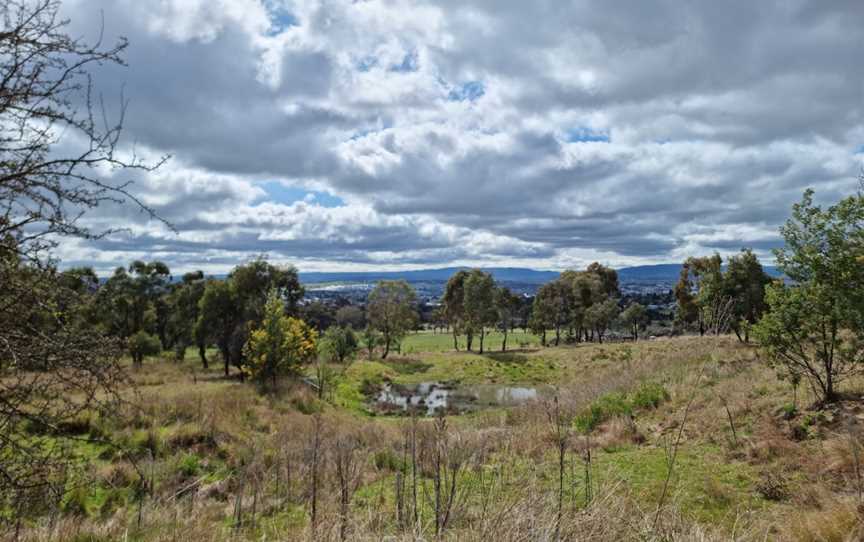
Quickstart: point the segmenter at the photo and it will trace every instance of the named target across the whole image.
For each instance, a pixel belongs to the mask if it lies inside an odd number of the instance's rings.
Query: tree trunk
[[[458,337],[456,329],[454,325],[452,335],[453,333],[453,340],[454,348],[457,352],[459,350],[458,343]]]
[[[479,353],[480,354],[482,355],[484,351],[485,328],[481,328],[480,336]]]
[[[206,357],[206,352],[205,347],[203,344],[199,344],[198,347],[198,352],[204,369],[208,369],[209,367],[208,361]]]
[[[229,367],[230,359],[229,352],[227,347],[220,347],[220,351],[223,358],[224,364],[224,373],[225,377],[229,377]]]
[[[387,358],[388,355],[390,350],[390,339],[388,335],[385,335],[385,341],[384,339],[385,349],[382,356],[382,360]]]
[[[503,332],[502,351],[502,352],[506,352],[507,339],[508,335],[507,329],[505,328]]]
[[[837,397],[836,392],[834,386],[834,381],[831,368],[829,367],[826,373],[825,383],[823,387],[824,395],[824,402],[829,403],[836,401]]]

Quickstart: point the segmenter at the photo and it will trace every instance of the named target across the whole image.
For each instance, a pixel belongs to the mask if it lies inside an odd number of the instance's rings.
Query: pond
[[[412,386],[406,386],[389,383],[385,383],[374,397],[374,404],[377,410],[386,413],[399,413],[412,409],[429,416],[442,412],[452,414],[493,407],[514,406],[548,396],[552,389],[548,387],[523,387],[488,384],[465,386],[439,382],[425,382]]]

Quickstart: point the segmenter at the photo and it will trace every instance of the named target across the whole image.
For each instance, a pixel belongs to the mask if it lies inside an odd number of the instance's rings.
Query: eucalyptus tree
[[[825,209],[813,203],[813,191],[807,190],[800,203],[795,204],[790,218],[780,230],[786,246],[775,251],[777,265],[791,283],[777,280],[768,286],[766,292],[768,311],[754,327],[754,333],[769,362],[780,370],[783,376],[794,379],[805,379],[821,401],[830,402],[838,399],[837,385],[864,370],[864,255],[864,195],[856,193]]]
[[[471,334],[479,336],[479,354],[484,353],[484,341],[487,328],[495,325],[498,317],[495,302],[496,284],[491,274],[478,269],[470,271],[465,279],[463,289],[463,322],[465,327]],[[472,350],[470,337],[467,343],[468,350]]]
[[[206,283],[202,270],[183,274],[182,281],[167,297],[166,303],[170,310],[166,332],[169,341],[177,354],[178,358],[182,359],[186,348],[193,344],[197,347],[200,360],[204,368],[208,368],[208,361],[206,357],[206,348],[207,342],[205,333],[200,336],[194,330],[200,314],[200,301],[203,296]]]
[[[207,338],[208,342],[213,341],[219,350],[223,361],[225,377],[229,376],[229,368],[232,361],[239,366],[239,358],[232,356],[232,342],[237,328],[243,324],[243,306],[232,281],[211,279],[206,282],[199,304],[199,312],[194,331],[196,338]]]
[[[508,288],[502,286],[495,289],[495,300],[494,304],[497,315],[497,326],[503,337],[501,350],[506,352],[508,335],[514,328],[521,306],[521,299]]]
[[[630,332],[631,338],[635,341],[637,341],[639,337],[639,332],[648,322],[647,310],[646,307],[637,302],[633,302],[620,314],[620,319]]]
[[[562,329],[568,325],[570,314],[570,300],[572,300],[572,293],[568,285],[560,280],[555,280],[541,286],[538,290],[533,303],[531,328],[534,333],[540,333],[544,343],[547,329],[554,329],[555,335],[555,346],[559,345]]]
[[[765,296],[766,286],[772,282],[771,278],[764,270],[756,255],[749,249],[743,249],[739,254],[728,259],[723,281],[724,295],[733,300],[733,316],[731,320],[731,327],[740,341],[749,343],[749,330],[761,317],[767,308]]]
[[[397,280],[393,281],[379,281],[367,299],[367,314],[370,325],[381,334],[381,340],[384,346],[382,358],[386,359],[389,354],[391,346],[403,338],[408,331],[414,329],[418,318],[416,307],[417,300],[415,290],[404,280]]]
[[[464,285],[465,281],[468,276],[468,272],[464,270],[459,270],[450,277],[446,285],[441,301],[444,316],[451,329],[453,337],[454,349],[458,351],[458,336],[463,329],[466,333],[466,337],[470,350],[471,334],[471,330],[465,329],[464,294]]]

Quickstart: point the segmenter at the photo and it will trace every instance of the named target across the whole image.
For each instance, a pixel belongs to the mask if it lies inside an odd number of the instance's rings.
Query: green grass
[[[678,451],[667,495],[667,503],[673,501],[680,505],[684,513],[701,522],[732,526],[736,519],[735,513],[737,508],[764,509],[769,503],[756,494],[755,487],[758,476],[754,467],[745,462],[728,460],[719,446],[700,444],[683,444]],[[668,471],[667,450],[660,446],[631,446],[610,452],[602,451],[595,456],[596,476],[604,477],[608,481],[619,480],[633,490],[643,502],[656,504],[659,500]]]
[[[453,351],[453,336],[449,333],[435,333],[424,331],[406,336],[401,345],[402,354],[409,354],[421,352],[446,352]],[[540,338],[532,334],[519,331],[515,331],[508,334],[507,344],[508,350],[513,350],[525,348],[532,348],[540,346]],[[495,331],[487,333],[484,343],[484,351],[500,351],[504,336],[499,332]],[[463,351],[466,347],[466,339],[464,335],[459,335],[458,340],[459,349]],[[479,349],[479,337],[475,337],[472,347],[473,351]]]
[[[602,423],[614,417],[631,416],[638,409],[654,409],[670,397],[669,393],[662,385],[652,382],[643,382],[639,387],[630,393],[614,392],[603,395],[591,403],[585,411],[577,416],[573,422],[576,429],[583,433],[592,431]]]

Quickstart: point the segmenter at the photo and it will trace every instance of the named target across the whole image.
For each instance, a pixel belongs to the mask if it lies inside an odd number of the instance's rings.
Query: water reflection
[[[406,411],[412,409],[429,416],[442,412],[455,413],[497,406],[513,406],[537,399],[547,390],[543,388],[505,386],[489,384],[470,386],[456,386],[439,382],[425,382],[414,386],[403,386],[385,383],[375,398],[375,403],[381,411]]]

